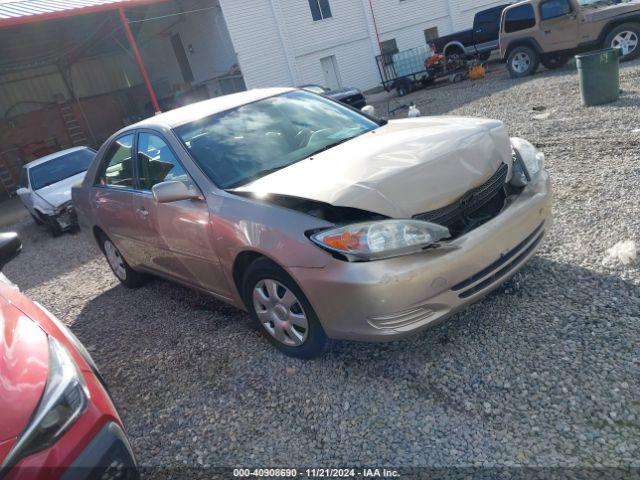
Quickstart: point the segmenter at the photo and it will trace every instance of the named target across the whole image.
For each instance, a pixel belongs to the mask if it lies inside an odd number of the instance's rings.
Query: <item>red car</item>
[[[0,478],[8,480],[30,479],[135,479],[139,476],[135,459],[125,434],[123,425],[97,369],[90,355],[66,325],[41,306],[28,299],[0,273]],[[16,233],[0,234],[0,269],[21,251],[22,245]]]

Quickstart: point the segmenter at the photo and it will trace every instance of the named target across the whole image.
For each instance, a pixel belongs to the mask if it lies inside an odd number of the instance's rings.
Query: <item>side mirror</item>
[[[0,233],[0,270],[10,261],[18,255],[22,249],[22,244],[18,235],[14,231],[9,233]]]
[[[201,195],[195,188],[180,181],[168,181],[153,185],[152,190],[154,200],[159,203],[166,203],[183,200],[187,200],[202,199]]]
[[[26,188],[22,187],[16,191],[16,193],[18,196],[27,195],[29,192],[30,191]]]

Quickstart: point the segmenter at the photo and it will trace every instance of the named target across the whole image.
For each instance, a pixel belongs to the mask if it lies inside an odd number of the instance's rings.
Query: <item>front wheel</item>
[[[548,70],[556,69],[560,68],[567,64],[570,58],[569,56],[558,55],[554,56],[550,56],[542,59],[541,62],[545,68],[550,69]]]
[[[323,353],[328,343],[327,337],[313,309],[301,290],[288,274],[272,262],[266,259],[259,259],[250,265],[244,276],[242,287],[244,300],[252,318],[272,344],[282,352],[289,356],[306,359],[315,358]]]
[[[106,258],[108,263],[114,274],[123,285],[128,288],[137,288],[145,284],[148,279],[147,275],[137,272],[130,267],[118,249],[106,235],[101,235],[100,244],[102,250]]]
[[[604,45],[605,48],[612,48],[620,50],[620,61],[628,61],[640,57],[640,24],[632,23],[626,23],[615,28],[608,34],[605,40]]]
[[[507,66],[509,73],[512,78],[520,78],[534,74],[539,65],[539,56],[533,49],[527,46],[520,46],[513,49],[508,56],[507,61]]]

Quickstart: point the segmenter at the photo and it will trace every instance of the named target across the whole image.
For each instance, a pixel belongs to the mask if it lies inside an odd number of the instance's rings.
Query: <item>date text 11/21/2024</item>
[[[382,468],[365,468],[361,469],[347,468],[309,468],[300,470],[291,468],[261,468],[253,469],[237,468],[233,470],[233,476],[243,478],[255,477],[262,478],[288,478],[302,477],[311,478],[399,478],[400,474],[397,470]]]

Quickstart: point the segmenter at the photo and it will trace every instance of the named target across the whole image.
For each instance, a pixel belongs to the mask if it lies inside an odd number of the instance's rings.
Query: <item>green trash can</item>
[[[609,103],[619,99],[620,93],[619,66],[619,49],[608,48],[603,50],[575,56],[580,80],[580,88],[583,105],[588,106],[594,106]]]

